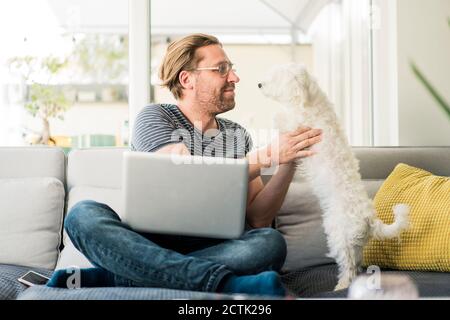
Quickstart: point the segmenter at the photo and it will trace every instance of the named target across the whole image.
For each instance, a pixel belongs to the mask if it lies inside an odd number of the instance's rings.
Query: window
[[[128,144],[128,0],[19,0],[17,1],[1,1],[0,6],[0,19],[2,38],[8,45],[2,45],[0,56],[1,73],[0,118],[0,145],[10,145],[14,146],[43,144],[60,146],[67,151],[73,148],[100,146],[122,146]]]
[[[419,0],[230,0],[226,2],[215,0],[17,0],[0,2],[0,33],[3,44],[0,53],[0,145],[13,146],[43,144],[57,145],[67,149],[100,145],[123,146],[128,144],[134,120],[139,110],[149,103],[173,102],[172,95],[158,86],[157,70],[169,42],[185,35],[196,32],[210,33],[218,37],[235,64],[241,80],[237,93],[237,107],[225,116],[254,131],[271,128],[271,117],[278,106],[263,97],[256,86],[271,65],[294,61],[306,65],[335,105],[335,110],[345,129],[351,144],[355,146],[390,145],[450,145],[449,66],[449,29],[450,3],[446,0],[423,1]]]

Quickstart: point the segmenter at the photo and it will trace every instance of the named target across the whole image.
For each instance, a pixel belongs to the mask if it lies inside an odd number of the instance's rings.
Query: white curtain
[[[8,116],[7,111],[8,111],[7,107],[7,103],[5,95],[5,86],[0,84],[0,146],[2,146],[6,145],[7,136],[8,130],[8,121],[7,123]]]
[[[373,137],[372,113],[373,108],[372,97],[372,72],[370,0],[343,0],[333,2],[324,8],[315,21],[311,29],[311,35],[313,40],[315,73],[321,86],[329,96],[331,100],[335,105],[335,110],[343,124],[350,142],[354,146],[373,146]]]

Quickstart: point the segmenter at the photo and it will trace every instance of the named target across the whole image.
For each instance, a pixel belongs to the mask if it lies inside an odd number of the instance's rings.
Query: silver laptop
[[[248,163],[246,159],[233,159],[164,155],[152,153],[132,152],[125,152],[123,161],[124,209],[122,213],[122,220],[136,231],[151,233],[192,236],[199,237],[222,239],[235,239],[240,237],[244,231],[248,183]]]

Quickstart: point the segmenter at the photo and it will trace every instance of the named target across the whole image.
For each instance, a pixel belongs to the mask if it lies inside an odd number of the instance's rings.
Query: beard
[[[223,113],[231,110],[235,108],[235,99],[234,94],[231,96],[225,96],[225,92],[222,91],[220,96],[219,103],[219,108],[222,112]]]
[[[234,85],[224,87],[218,92],[211,93],[211,90],[199,91],[196,94],[196,99],[203,109],[215,115],[221,114],[234,109],[236,104],[234,94],[232,95],[224,91],[231,89],[234,89]]]

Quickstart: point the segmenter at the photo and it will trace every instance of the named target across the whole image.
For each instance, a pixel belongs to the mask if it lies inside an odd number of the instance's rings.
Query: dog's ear
[[[296,71],[295,78],[296,83],[294,95],[295,96],[301,99],[301,102],[306,103],[309,101],[309,93],[310,79],[309,75],[304,68],[300,68],[297,73]]]
[[[317,99],[318,96],[323,95],[322,91],[317,82],[316,78],[307,72],[305,72],[307,80],[307,85],[305,86],[307,93],[308,98],[307,96],[308,101],[312,103],[313,101]]]
[[[306,68],[300,68],[296,74],[296,79],[299,84],[299,89],[298,87],[299,92],[296,92],[297,96],[302,97],[302,101],[306,104],[311,103],[317,98],[317,96],[323,94],[318,84],[316,79],[308,72]]]

